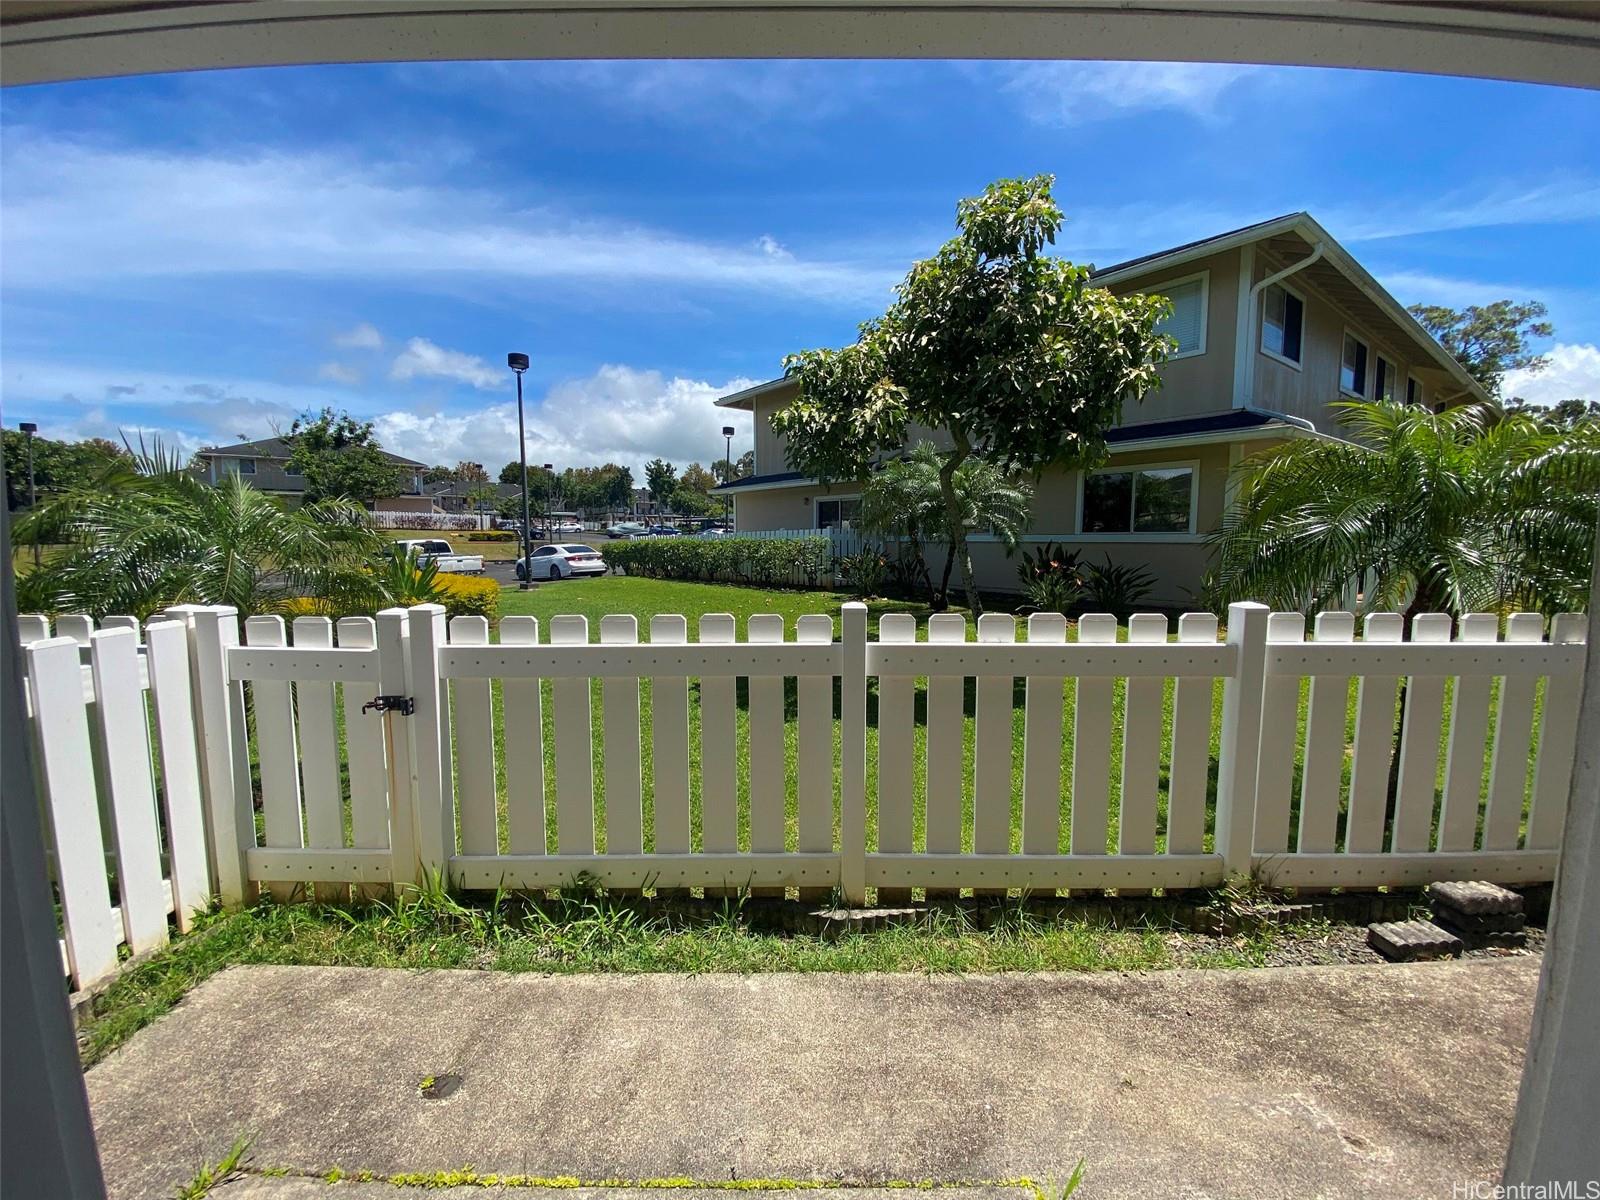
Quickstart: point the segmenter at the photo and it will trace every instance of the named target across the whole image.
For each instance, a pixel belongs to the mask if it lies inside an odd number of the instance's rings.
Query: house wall
[[[815,527],[814,502],[816,497],[860,495],[860,487],[842,485],[830,488],[813,485],[802,485],[790,488],[778,488],[734,495],[734,511],[735,531],[750,531],[811,529]]]
[[[304,477],[286,473],[287,460],[254,459],[257,468],[253,474],[241,474],[243,478],[259,490],[283,492],[299,492],[304,490]],[[228,456],[216,456],[207,459],[207,477],[210,482],[220,482],[227,474],[237,471],[241,459]]]
[[[437,510],[431,498],[422,496],[394,496],[377,499],[374,504],[374,511],[418,513],[431,513]]]
[[[1141,402],[1125,401],[1121,422],[1127,424],[1191,416],[1231,408],[1237,323],[1237,299],[1240,280],[1240,251],[1235,250],[1112,285],[1113,294],[1159,293],[1162,285],[1206,272],[1208,283],[1205,353],[1172,360],[1161,369],[1162,385]]]

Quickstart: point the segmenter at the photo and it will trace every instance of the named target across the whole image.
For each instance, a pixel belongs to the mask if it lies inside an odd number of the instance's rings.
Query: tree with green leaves
[[[480,525],[485,524],[487,513],[496,501],[498,494],[495,488],[486,482],[480,482],[470,488],[465,498],[472,513],[479,516]]]
[[[465,461],[459,461],[453,471],[453,478],[457,481],[464,483],[489,483],[489,477],[484,467],[480,463]]]
[[[1258,600],[1278,608],[1313,611],[1335,605],[1352,582],[1364,575],[1367,611],[1496,611],[1515,606],[1549,613],[1583,608],[1587,601],[1596,524],[1600,517],[1600,424],[1590,422],[1568,429],[1527,413],[1503,414],[1496,405],[1465,405],[1437,414],[1396,403],[1340,402],[1341,421],[1354,441],[1307,438],[1284,443],[1244,459],[1234,477],[1236,500],[1212,540],[1217,559],[1207,583],[1208,601],[1220,611],[1231,600]]]
[[[422,474],[422,479],[425,484],[431,484],[455,482],[457,478],[455,468],[438,464],[428,467]]]
[[[1538,405],[1516,397],[1505,405],[1505,412],[1535,416],[1565,428],[1574,428],[1580,424],[1600,422],[1600,401],[1573,398],[1550,405]]]
[[[715,460],[710,468],[719,484],[746,477],[754,473],[754,450],[747,450],[730,464],[724,459]]]
[[[1089,269],[1046,255],[1065,218],[1052,197],[1053,176],[998,181],[957,207],[958,234],[930,258],[913,265],[884,315],[863,324],[856,342],[843,348],[805,351],[785,359],[786,375],[799,381],[798,397],[772,417],[772,429],[786,440],[789,466],[824,482],[863,480],[884,453],[904,445],[913,424],[940,432],[950,448],[943,453],[938,476],[945,520],[970,608],[982,612],[966,542],[968,526],[955,475],[970,458],[987,459],[1005,477],[1056,467],[1089,468],[1106,458],[1104,431],[1118,420],[1125,400],[1140,401],[1158,382],[1171,341],[1156,330],[1171,308],[1165,298],[1138,294],[1120,297],[1089,284]]]
[[[50,439],[36,435],[31,438],[35,490],[42,498],[84,486],[111,462],[130,458],[126,448],[107,439],[95,438],[74,442]],[[18,430],[6,429],[3,433],[3,452],[8,509],[14,511],[28,503],[29,437]]]
[[[304,498],[308,503],[341,498],[368,505],[380,497],[396,495],[402,489],[404,472],[378,445],[372,422],[361,422],[347,413],[325,408],[319,413],[305,413],[294,421],[288,439],[291,445],[289,466],[305,478]]]
[[[675,466],[659,457],[646,464],[646,486],[656,506],[665,507],[676,489],[677,477]]]
[[[1546,320],[1547,306],[1538,302],[1517,303],[1505,298],[1485,306],[1471,306],[1458,310],[1440,306],[1414,305],[1408,310],[1491,396],[1499,399],[1504,374],[1517,370],[1540,371],[1548,364],[1547,356],[1533,352],[1532,343],[1553,336],[1553,326]]]

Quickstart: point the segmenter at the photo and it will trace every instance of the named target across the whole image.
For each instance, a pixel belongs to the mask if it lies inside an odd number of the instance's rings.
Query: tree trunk
[[[974,583],[964,524],[961,518],[959,501],[954,488],[954,476],[961,463],[971,454],[971,448],[958,431],[951,431],[955,434],[956,448],[941,466],[939,476],[941,492],[945,506],[946,535],[949,540],[949,553],[944,574],[946,590],[952,564],[959,556],[962,572],[962,580],[968,606],[975,620],[982,615],[982,605]]]

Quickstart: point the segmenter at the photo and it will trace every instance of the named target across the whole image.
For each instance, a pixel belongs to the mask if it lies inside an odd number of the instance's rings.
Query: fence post
[[[230,606],[202,606],[184,610],[185,617],[192,616],[196,714],[204,763],[203,786],[218,897],[225,906],[239,905],[252,895],[245,852],[255,845],[254,819],[242,685],[228,680],[226,652],[240,640],[236,609]]]
[[[842,607],[841,652],[840,762],[841,766],[841,888],[846,904],[858,906],[865,903],[866,804],[866,606],[860,602],[848,602]]]
[[[392,883],[396,891],[422,882],[414,798],[414,766],[411,718],[389,710],[381,715],[384,725]],[[377,695],[413,695],[409,680],[409,646],[407,609],[396,607],[377,612],[376,632],[379,668]]]
[[[1250,875],[1252,856],[1266,656],[1267,606],[1252,601],[1229,605],[1226,641],[1239,649],[1234,673],[1225,678],[1216,809],[1215,849],[1222,856],[1225,877]]]
[[[455,852],[453,780],[449,750],[449,722],[437,656],[438,649],[446,644],[446,612],[440,604],[424,604],[411,607],[408,614],[410,642],[410,693],[415,703],[411,736],[411,753],[419,867],[425,878],[436,872],[441,882],[448,882],[449,859]]]

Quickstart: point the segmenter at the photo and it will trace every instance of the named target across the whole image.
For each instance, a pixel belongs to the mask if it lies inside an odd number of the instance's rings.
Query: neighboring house
[[[1037,481],[1029,543],[1060,542],[1092,558],[1147,565],[1158,579],[1151,604],[1186,605],[1199,590],[1209,555],[1205,540],[1224,515],[1229,469],[1246,455],[1294,437],[1342,435],[1331,403],[1342,398],[1391,398],[1437,409],[1487,396],[1463,369],[1308,213],[1295,213],[1094,271],[1093,282],[1116,293],[1161,293],[1171,298],[1175,311],[1163,327],[1178,343],[1162,372],[1163,386],[1139,404],[1130,402],[1107,438],[1111,457],[1103,467],[1089,472],[1047,469]],[[769,420],[796,395],[797,383],[780,378],[719,399],[717,405],[751,411],[755,419],[755,472],[715,490],[734,499],[735,529],[746,531],[824,528],[852,523],[859,504],[860,484],[824,486],[790,469]],[[985,589],[1016,591],[1016,564],[991,534],[970,538],[977,583]]]
[[[226,446],[201,449],[196,456],[197,472],[213,485],[230,473],[239,474],[259,490],[298,504],[305,490],[305,479],[290,466],[291,444],[287,438],[273,437]],[[377,499],[373,507],[379,511],[429,512],[433,510],[432,500],[426,495],[422,477],[427,465],[383,450],[385,456],[403,470],[402,490],[396,496]]]
[[[444,481],[437,483],[424,485],[424,490],[437,508],[447,513],[471,513],[474,509],[472,495],[479,489],[487,489],[492,494],[485,502],[484,512],[491,516],[497,513],[499,506],[507,500],[519,498],[522,490],[516,485],[504,483],[472,483],[453,481]]]

